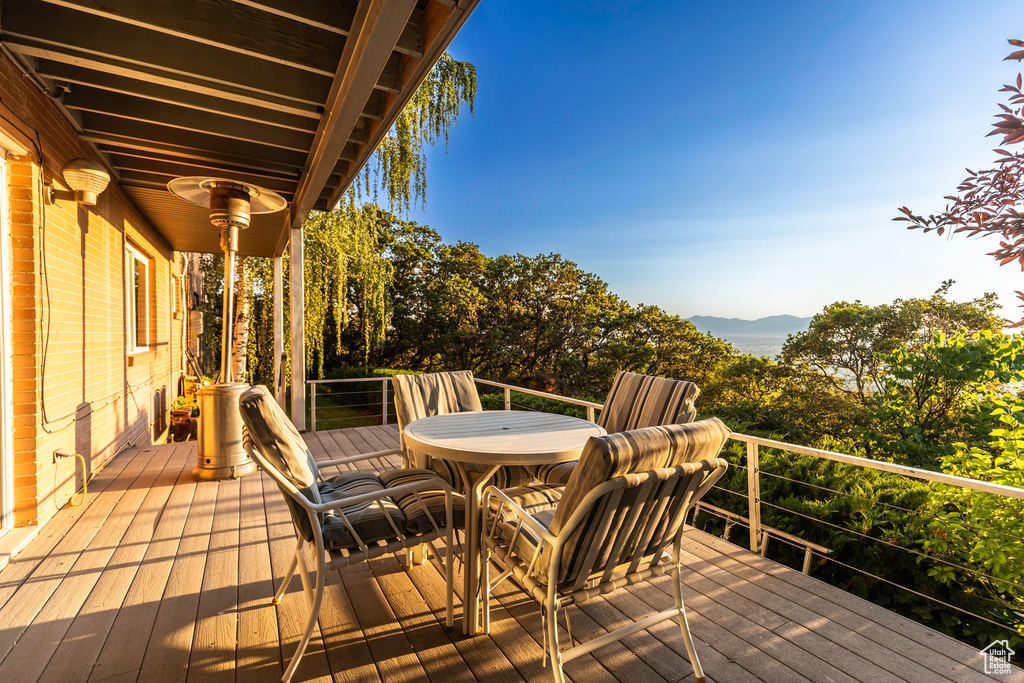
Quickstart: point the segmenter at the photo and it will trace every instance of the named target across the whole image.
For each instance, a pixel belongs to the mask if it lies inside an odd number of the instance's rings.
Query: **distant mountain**
[[[709,332],[718,337],[741,336],[784,336],[806,330],[812,318],[803,318],[790,315],[777,315],[760,318],[756,320],[746,320],[734,318],[724,318],[712,316],[693,316],[687,319],[702,332]]]

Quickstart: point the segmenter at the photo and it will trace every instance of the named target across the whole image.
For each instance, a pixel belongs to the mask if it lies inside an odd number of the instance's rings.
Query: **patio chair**
[[[689,423],[696,417],[694,403],[701,391],[693,382],[670,379],[619,371],[616,375],[597,422],[610,434],[652,426]],[[531,473],[542,485],[565,486],[578,461],[567,462],[531,467]]]
[[[686,513],[728,469],[726,461],[717,457],[730,432],[716,417],[695,423],[644,428],[590,439],[556,507],[532,515],[506,492],[490,486],[485,492],[484,509],[490,512],[484,535],[483,620],[485,629],[489,623],[489,592],[504,579],[511,578],[543,608],[545,665],[549,656],[556,683],[564,682],[563,663],[676,616],[697,681],[706,681],[689,630],[681,589],[680,549]],[[567,616],[570,649],[559,651],[558,610],[665,573],[672,568],[675,606],[575,646]],[[493,559],[501,571],[494,581],[490,581],[490,563]],[[671,562],[666,561],[665,551],[671,546]]]
[[[455,506],[450,485],[431,471],[407,468],[380,472],[356,468],[357,464],[401,452],[397,450],[375,452],[316,463],[296,429],[265,387],[257,386],[243,392],[240,402],[245,448],[254,461],[274,480],[285,497],[298,539],[290,565],[272,601],[280,603],[297,568],[301,565],[300,577],[310,609],[308,625],[283,676],[285,683],[291,679],[308,645],[320,611],[326,571],[426,544],[433,546],[435,562],[445,575],[447,594],[447,627],[453,626],[453,539],[455,527],[464,525],[464,504]],[[321,468],[344,465],[353,470],[325,480]],[[313,579],[303,551],[306,544],[313,550]],[[445,548],[443,565],[435,543],[440,540]]]
[[[415,375],[395,375],[392,380],[395,405],[400,431],[400,443],[405,454],[404,465],[429,469],[437,473],[459,493],[464,494],[466,485],[454,464],[445,460],[410,451],[405,444],[404,433],[405,426],[416,420],[434,415],[483,410],[472,374],[469,370]],[[522,486],[532,481],[532,475],[523,466],[502,466],[493,476],[493,483],[501,488]],[[471,477],[490,468],[485,464],[468,464],[467,469]]]

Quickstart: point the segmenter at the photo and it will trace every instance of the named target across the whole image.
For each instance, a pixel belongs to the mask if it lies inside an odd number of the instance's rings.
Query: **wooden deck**
[[[235,481],[198,484],[190,479],[195,444],[144,447],[123,453],[93,479],[85,506],[64,509],[0,575],[0,681],[14,683],[33,681],[277,681],[308,614],[297,577],[280,607],[269,603],[295,538],[283,500],[268,478],[258,473]],[[1024,672],[989,678],[982,674],[982,657],[976,650],[929,629],[702,532],[688,532],[685,597],[698,650],[710,681],[805,681],[1024,681]],[[541,666],[540,619],[535,605],[507,583],[498,589],[490,636],[467,638],[443,628],[444,582],[430,564],[405,571],[394,557],[388,557],[330,574],[318,630],[294,680],[473,682],[551,681],[550,672]],[[677,627],[666,622],[566,665],[572,681],[591,683],[694,680]],[[669,576],[571,609],[574,635],[585,638],[672,604]],[[391,425],[311,434],[306,437],[317,458],[397,447],[397,429]]]

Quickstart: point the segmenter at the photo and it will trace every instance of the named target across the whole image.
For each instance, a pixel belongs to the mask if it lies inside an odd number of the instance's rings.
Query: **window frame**
[[[125,247],[126,281],[126,309],[128,313],[128,324],[126,342],[126,347],[128,355],[150,352],[152,344],[152,332],[150,302],[152,292],[151,263],[149,256],[130,243],[126,242]],[[141,280],[144,284],[145,290],[142,297],[136,296],[135,287],[135,267],[138,262],[143,269],[143,276]],[[141,319],[144,326],[142,334],[139,334],[139,316],[140,312],[137,307],[139,297],[144,302],[144,308]]]

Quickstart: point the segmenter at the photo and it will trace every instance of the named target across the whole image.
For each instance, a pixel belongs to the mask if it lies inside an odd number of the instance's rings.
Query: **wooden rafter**
[[[357,124],[363,105],[371,95],[381,70],[381,65],[388,61],[395,45],[415,7],[415,0],[364,0],[359,6],[329,95],[326,100],[325,111],[309,154],[302,178],[291,207],[290,224],[292,228],[299,228],[315,205],[340,155]]]

